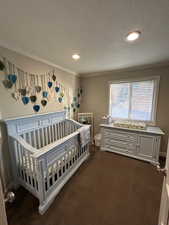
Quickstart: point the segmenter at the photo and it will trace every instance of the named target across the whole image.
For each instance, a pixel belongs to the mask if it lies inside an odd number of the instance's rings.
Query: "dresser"
[[[115,127],[112,123],[111,125],[107,124],[102,124],[100,125],[101,129],[101,151],[107,151],[116,153],[132,157],[138,159],[150,162],[153,164],[159,164],[159,156],[160,146],[161,136],[165,134],[163,132],[160,128],[156,127],[147,127],[146,130],[130,129],[129,128]]]

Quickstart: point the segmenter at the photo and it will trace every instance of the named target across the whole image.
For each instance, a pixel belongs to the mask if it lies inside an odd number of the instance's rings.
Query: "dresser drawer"
[[[104,147],[109,148],[114,148],[118,149],[117,148],[121,149],[121,151],[132,151],[136,150],[136,144],[135,142],[131,142],[131,143],[127,141],[123,141],[114,139],[105,138],[104,143]]]
[[[116,140],[120,140],[130,142],[137,142],[137,134],[135,134],[128,132],[118,131],[110,129],[103,129],[103,134],[104,138],[114,139]]]

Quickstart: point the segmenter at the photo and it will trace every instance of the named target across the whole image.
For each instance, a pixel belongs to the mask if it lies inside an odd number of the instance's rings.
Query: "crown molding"
[[[42,58],[32,54],[28,53],[24,51],[20,48],[17,48],[10,45],[0,40],[0,45],[1,47],[6,48],[22,55],[30,58],[43,63],[56,68],[64,72],[66,72],[76,76],[78,75],[77,73],[71,70],[64,67],[58,65],[54,63]]]
[[[119,69],[115,69],[106,71],[87,72],[88,73],[80,73],[77,75],[81,78],[87,78],[92,77],[105,75],[109,75],[115,72],[117,73],[128,72],[132,72],[140,70],[145,70],[157,68],[156,69],[163,67],[166,68],[164,67],[169,67],[169,61],[165,61],[163,62],[162,62],[151,64],[136,66],[123,68]]]

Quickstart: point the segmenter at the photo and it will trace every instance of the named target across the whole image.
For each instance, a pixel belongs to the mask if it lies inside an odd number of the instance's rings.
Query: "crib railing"
[[[37,149],[39,149],[62,138],[66,136],[67,136],[75,131],[80,128],[80,125],[77,123],[75,123],[71,120],[67,120],[57,123],[53,124],[49,126],[37,129],[30,132],[24,133],[21,136],[24,140],[32,146]]]

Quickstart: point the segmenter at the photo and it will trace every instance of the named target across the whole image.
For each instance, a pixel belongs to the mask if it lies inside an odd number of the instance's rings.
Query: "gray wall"
[[[132,70],[126,70],[107,72],[101,72],[103,73],[81,75],[80,83],[83,89],[83,95],[81,107],[81,112],[94,112],[94,129],[95,133],[99,131],[99,125],[101,121],[101,117],[108,114],[108,110],[109,90],[108,82],[110,81],[129,78],[133,78],[153,76],[160,76],[160,86],[158,99],[157,112],[157,116],[156,125],[160,127],[164,131],[166,135],[162,140],[162,145],[161,151],[166,151],[168,134],[169,132],[169,66],[163,67],[156,67],[149,69],[138,69],[136,68]]]

